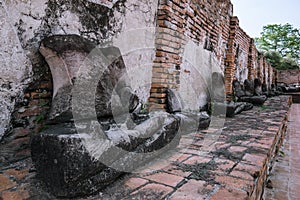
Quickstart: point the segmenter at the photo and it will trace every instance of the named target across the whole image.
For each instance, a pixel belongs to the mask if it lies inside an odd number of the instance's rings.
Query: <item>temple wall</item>
[[[300,70],[277,70],[277,82],[280,83],[291,84],[295,84],[300,82]]]
[[[120,49],[128,74],[124,77],[143,104],[149,102],[152,109],[167,109],[167,88],[171,89],[178,93],[183,103],[183,109],[192,110],[197,110],[209,101],[212,84],[212,73],[216,72],[224,76],[225,82],[225,94],[229,100],[233,94],[232,81],[258,78],[268,85],[275,80],[275,74],[262,56],[257,52],[252,38],[247,35],[239,25],[239,19],[232,14],[233,6],[229,0],[170,0],[148,1],[122,0],[116,1],[110,0],[64,1],[52,0],[37,0],[19,1],[3,1],[0,6],[1,14],[1,47],[3,52],[0,56],[1,62],[1,93],[0,138],[5,134],[11,133],[17,128],[38,132],[43,126],[39,125],[47,115],[47,111],[51,105],[52,91],[52,74],[47,64],[38,51],[41,41],[46,37],[53,35],[64,35],[75,34],[103,46],[113,45]]]

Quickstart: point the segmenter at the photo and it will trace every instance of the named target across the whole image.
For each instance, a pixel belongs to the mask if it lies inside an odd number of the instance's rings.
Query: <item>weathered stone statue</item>
[[[130,87],[123,78],[126,74],[125,66],[119,49],[115,47],[99,48],[92,42],[76,35],[56,35],[44,39],[39,50],[45,58],[52,72],[54,88],[52,105],[48,120],[48,129],[33,137],[31,146],[32,152],[32,158],[36,167],[38,177],[43,180],[56,196],[65,197],[72,197],[94,193],[105,186],[109,184],[121,174],[135,169],[151,158],[156,157],[169,148],[177,145],[180,138],[177,134],[180,118],[165,112],[153,113],[141,120],[138,119],[139,100]],[[143,152],[149,152],[146,156]],[[135,113],[134,118],[130,117]]]
[[[238,82],[240,81],[234,80],[233,83],[234,93],[234,97],[235,95],[238,99],[239,98],[246,95],[240,83]]]
[[[244,82],[245,97],[246,96],[253,96],[254,92],[254,84],[253,82],[248,80],[247,78]]]
[[[250,103],[232,102],[225,101],[225,97],[224,92],[225,92],[224,83],[224,78],[222,74],[215,72],[214,72],[212,76],[212,106],[212,114],[215,115],[224,115],[227,117],[232,117],[244,111],[251,109],[254,106]],[[234,81],[233,83],[235,87],[234,93],[241,97],[245,95],[245,93],[238,81]]]
[[[260,80],[260,79],[254,79],[254,94],[255,96],[259,96],[262,95],[262,89],[261,86],[262,88],[262,84]]]
[[[225,100],[225,87],[224,89],[225,80],[223,74],[217,72],[213,72],[212,75],[212,83],[211,96],[210,94],[212,102],[224,102]]]
[[[260,92],[260,81],[258,79],[254,80],[254,84],[252,84],[252,82],[248,80],[245,80],[244,82],[244,86],[245,90],[242,89],[242,87],[238,81],[234,81],[233,86],[234,84],[234,93],[238,100],[238,101],[242,102],[246,102],[251,103],[255,105],[261,105],[266,101],[267,97],[266,95],[261,95]]]
[[[70,198],[95,193],[112,182],[123,173],[130,172],[151,159],[156,158],[177,145],[182,134],[193,132],[207,127],[211,121],[206,112],[181,112],[180,96],[176,95],[175,91],[168,90],[168,101],[170,113],[164,112],[155,112],[140,114],[140,101],[126,81],[126,68],[119,49],[115,47],[98,48],[93,42],[76,35],[54,35],[43,40],[40,47],[40,51],[50,67],[53,77],[54,88],[52,105],[48,120],[48,128],[33,137],[31,147],[33,161],[37,170],[37,175],[56,196]]]

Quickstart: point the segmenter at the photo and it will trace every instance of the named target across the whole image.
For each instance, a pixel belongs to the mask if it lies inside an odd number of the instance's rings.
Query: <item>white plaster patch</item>
[[[189,41],[184,49],[183,58],[183,62],[181,66],[180,83],[179,93],[182,99],[183,103],[183,110],[199,110],[199,107],[203,106],[207,103],[207,99],[208,93],[212,83],[211,80],[213,72],[218,72],[223,73],[221,69],[218,61],[214,54],[206,50],[201,46]]]
[[[1,65],[0,84],[0,96],[1,100],[0,105],[0,140],[4,133],[9,127],[11,116],[16,100],[20,97],[23,90],[25,86],[28,82],[31,74],[31,65],[22,48],[15,29],[12,25],[11,19],[6,8],[1,6],[0,7],[0,47],[0,61]]]

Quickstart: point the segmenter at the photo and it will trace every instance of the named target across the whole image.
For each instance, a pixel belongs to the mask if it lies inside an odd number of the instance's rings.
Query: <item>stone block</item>
[[[117,177],[126,172],[129,172],[140,166],[145,164],[149,159],[160,156],[164,152],[178,144],[180,137],[178,134],[179,122],[178,118],[169,114],[161,112],[151,113],[149,119],[136,126],[131,130],[112,127],[106,131],[99,130],[93,133],[89,133],[75,128],[73,124],[64,124],[51,126],[46,130],[33,138],[31,146],[32,150],[32,158],[35,164],[37,171],[37,176],[46,183],[47,187],[52,191],[54,195],[61,197],[73,197],[83,195],[88,195],[96,192],[113,182]],[[95,128],[89,128],[90,132]],[[82,127],[85,125],[78,125]]]

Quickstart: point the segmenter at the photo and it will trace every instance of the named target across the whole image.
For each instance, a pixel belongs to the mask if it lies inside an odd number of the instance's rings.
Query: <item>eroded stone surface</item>
[[[30,80],[31,70],[31,65],[28,58],[25,53],[19,40],[14,26],[11,17],[6,9],[5,5],[0,4],[0,19],[1,23],[0,34],[0,61],[1,65],[0,86],[0,141],[4,134],[10,126],[11,115],[14,109],[15,104],[18,100],[22,99],[23,90],[27,85]]]
[[[152,49],[146,46],[147,50],[139,52],[133,52],[134,49],[140,49],[140,46],[134,46],[130,40],[134,37],[128,38],[124,32],[135,29],[144,29],[155,27],[155,15],[157,8],[157,2],[141,1],[137,2],[133,1],[66,1],[52,1],[44,0],[40,1],[30,0],[28,1],[3,1],[0,6],[1,12],[1,53],[0,58],[2,71],[0,81],[1,110],[0,123],[0,139],[6,130],[11,126],[10,121],[11,115],[15,108],[15,103],[23,99],[22,92],[29,84],[36,85],[41,81],[42,69],[45,64],[38,51],[41,41],[45,38],[51,35],[67,35],[74,34],[98,43],[110,41],[121,47],[121,54],[125,56],[125,63],[130,67],[129,71],[133,69],[139,68],[139,72],[142,76],[131,78],[133,91],[137,90],[138,97],[144,101],[148,98],[150,86],[152,65],[145,66],[146,63],[152,63],[154,52],[154,38],[152,35]],[[151,36],[147,42],[151,44]],[[37,90],[43,90],[43,88],[34,88]],[[145,39],[140,37],[140,41]],[[141,44],[146,44],[144,40]],[[140,64],[145,67],[140,68]]]
[[[131,99],[133,92],[126,80],[121,80],[126,74],[125,65],[120,51],[117,47],[98,48],[95,43],[76,35],[57,35],[43,39],[40,50],[50,67],[52,74],[54,87],[53,96],[53,100],[49,117],[52,123],[67,122],[73,119],[73,114],[81,116],[77,118],[92,118],[95,112],[97,117],[106,117],[114,115],[112,109],[116,110],[114,114],[119,114],[120,110],[124,109],[123,113],[131,111],[136,107],[139,102],[135,99]],[[74,114],[72,107],[74,99],[78,103],[74,105],[79,109]],[[113,101],[113,94],[118,95],[118,101]],[[130,100],[135,101],[131,104]]]
[[[170,143],[172,144],[167,149],[177,144],[179,139],[176,135],[179,127],[179,120],[171,115],[160,113],[152,115],[147,121],[136,126],[133,130],[117,129],[108,130],[105,134],[99,132],[97,136],[93,136],[92,133],[78,134],[74,127],[63,124],[59,126],[51,127],[47,130],[34,137],[31,145],[32,153],[32,157],[38,172],[38,177],[43,180],[56,196],[71,197],[90,194],[95,192],[112,183],[120,174],[133,170],[155,156],[160,156],[155,151],[160,149]],[[152,153],[152,155],[142,154],[147,152]]]

